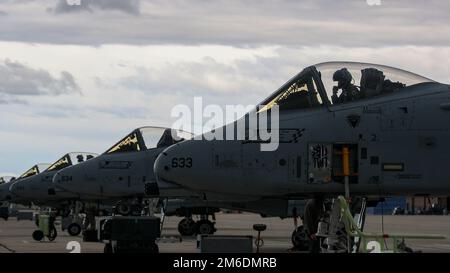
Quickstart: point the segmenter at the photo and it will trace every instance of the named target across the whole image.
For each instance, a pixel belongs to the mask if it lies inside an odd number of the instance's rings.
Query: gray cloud
[[[17,104],[28,105],[28,104],[25,100],[21,99],[11,96],[3,94],[0,94],[0,105],[15,104]]]
[[[41,69],[34,69],[23,64],[6,59],[2,62],[0,62],[0,94],[7,97],[16,96],[26,96],[49,95],[58,95],[74,93],[80,93],[80,89],[73,76],[73,75],[68,72],[64,71],[61,72],[59,78],[53,77],[48,71]],[[10,100],[10,102],[14,102],[14,100]]]
[[[307,0],[303,1],[281,0],[261,0],[257,2],[246,0],[219,0],[215,1],[195,0],[145,0],[139,1],[111,0],[84,0],[79,8],[70,7],[62,0],[58,1],[56,7],[54,1],[47,0],[22,4],[6,4],[0,7],[14,15],[5,17],[5,21],[0,26],[0,40],[51,43],[60,43],[97,45],[102,44],[218,44],[238,46],[255,46],[272,44],[298,46],[336,45],[349,47],[362,46],[374,47],[400,45],[450,45],[450,18],[448,14],[450,2],[437,0],[383,0],[381,6],[368,6],[365,0],[338,1],[330,0]],[[75,14],[69,11],[102,9],[103,13],[89,12],[79,12]],[[58,16],[46,12],[46,7],[51,7],[62,15]],[[108,11],[119,10],[128,14],[119,14]],[[140,13],[140,16],[127,16],[131,13]],[[36,8],[25,8],[33,4]],[[41,20],[44,15],[47,20]]]
[[[104,10],[115,10],[130,14],[137,15],[140,13],[140,0],[78,0],[80,5],[74,4],[74,0],[69,1],[65,0],[59,0],[55,7],[56,8],[50,8],[47,10],[58,14],[61,13],[66,13],[86,11],[92,12],[97,9]]]
[[[255,103],[261,91],[271,88],[279,79],[280,73],[273,71],[269,77],[264,77],[270,69],[271,62],[264,63],[263,58],[257,60],[257,64],[249,61],[241,60],[229,65],[221,63],[210,57],[207,57],[197,62],[184,62],[169,64],[154,69],[141,67],[137,67],[134,75],[127,77],[118,80],[117,84],[129,90],[138,90],[144,93],[151,99],[165,94],[169,94],[181,98],[180,102],[191,103],[193,96],[201,96],[210,103],[223,104],[230,102],[229,98],[239,96],[243,99],[242,103]]]

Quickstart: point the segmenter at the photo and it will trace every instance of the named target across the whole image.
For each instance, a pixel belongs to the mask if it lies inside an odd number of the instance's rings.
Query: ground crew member
[[[316,235],[320,218],[323,212],[323,196],[318,196],[308,200],[305,206],[304,212],[303,225],[308,238],[309,244],[309,251],[312,253],[316,253],[320,252],[320,242]]]

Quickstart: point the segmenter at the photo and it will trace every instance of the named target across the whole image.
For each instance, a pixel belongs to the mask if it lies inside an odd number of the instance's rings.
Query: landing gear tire
[[[49,235],[47,236],[49,240],[50,241],[54,241],[56,239],[57,235],[57,231],[55,227],[52,227],[49,232]]]
[[[42,240],[44,237],[44,233],[40,230],[35,230],[32,234],[32,238],[37,241],[42,241]]]
[[[116,207],[116,212],[121,215],[126,216],[130,215],[131,211],[131,206],[125,203],[119,202]]]
[[[180,221],[178,225],[178,229],[179,233],[183,236],[191,236],[195,234],[196,230],[196,222],[192,219],[188,218],[184,218],[184,219]]]
[[[67,230],[70,236],[77,236],[81,233],[82,229],[80,225],[77,223],[71,223],[67,228]]]
[[[305,231],[303,227],[304,226],[298,226],[293,232],[291,238],[292,243],[295,248],[300,251],[307,251],[309,248],[309,243],[306,232]]]
[[[213,223],[211,221],[207,220],[201,220],[197,222],[197,234],[205,235],[210,234],[214,234],[214,233],[216,230]]]

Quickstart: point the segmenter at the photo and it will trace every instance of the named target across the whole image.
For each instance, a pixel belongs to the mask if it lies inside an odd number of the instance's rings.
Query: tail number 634
[[[172,161],[172,168],[191,168],[192,166],[192,158],[188,157],[184,158],[185,157],[182,157],[178,158],[173,158]]]

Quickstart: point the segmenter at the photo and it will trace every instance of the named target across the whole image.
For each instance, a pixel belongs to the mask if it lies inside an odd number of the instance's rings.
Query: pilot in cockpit
[[[358,88],[352,83],[353,78],[349,71],[345,68],[336,71],[333,75],[333,81],[338,82],[337,86],[333,86],[333,91],[332,100],[333,104],[342,103],[356,100],[360,97],[360,93]],[[339,96],[337,94],[340,89],[343,90]]]
[[[80,163],[84,161],[83,155],[77,155],[77,159],[78,163]]]

